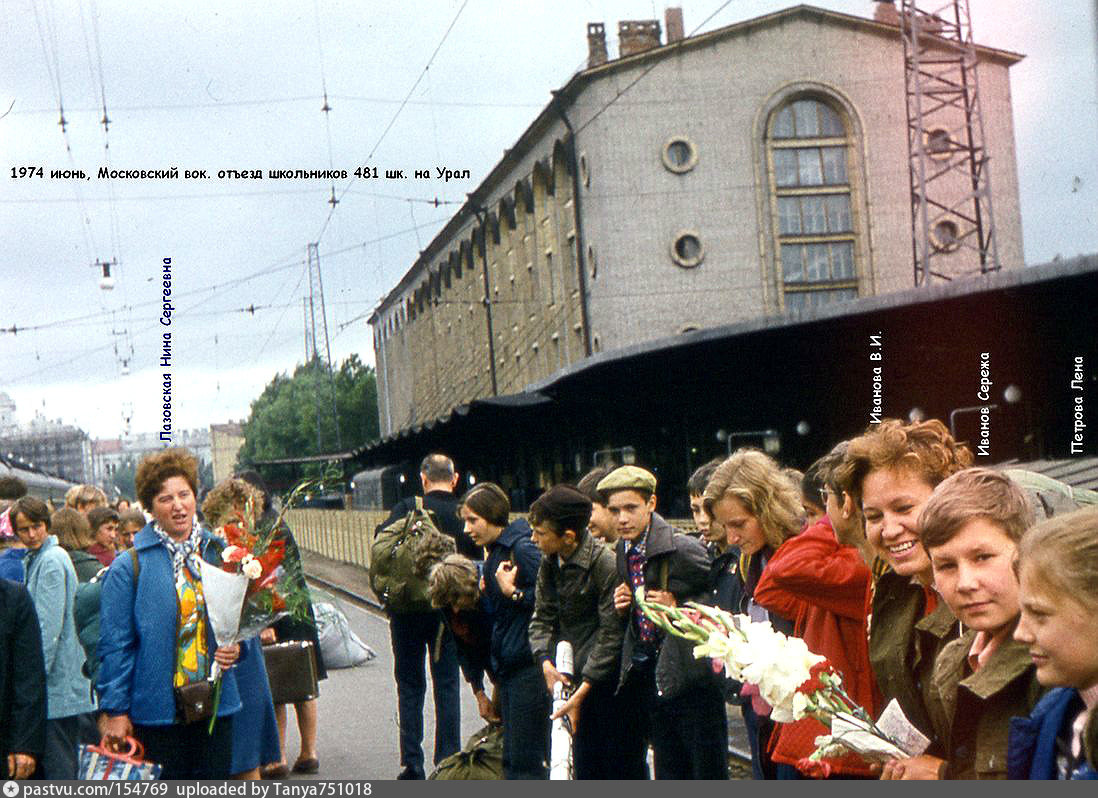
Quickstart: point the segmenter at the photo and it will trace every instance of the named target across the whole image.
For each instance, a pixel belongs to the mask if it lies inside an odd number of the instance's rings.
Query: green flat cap
[[[643,491],[650,493],[656,493],[657,479],[651,472],[636,466],[629,465],[617,468],[601,480],[596,486],[596,490],[600,492],[609,492],[624,489],[631,489]]]

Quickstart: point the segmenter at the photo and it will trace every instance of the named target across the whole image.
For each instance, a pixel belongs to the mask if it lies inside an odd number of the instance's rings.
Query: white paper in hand
[[[891,759],[907,757],[903,750],[872,733],[865,722],[845,713],[837,713],[831,720],[831,736],[834,741],[841,744],[868,761],[884,763]]]
[[[923,754],[929,746],[931,741],[910,723],[896,699],[892,699],[886,707],[876,725],[892,739],[910,756],[915,756]]]
[[[208,619],[218,646],[230,645],[237,641],[244,599],[249,582],[245,575],[226,572],[217,566],[200,560],[202,584]]]

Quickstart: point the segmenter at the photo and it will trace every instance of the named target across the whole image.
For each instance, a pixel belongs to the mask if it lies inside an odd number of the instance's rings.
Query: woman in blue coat
[[[46,671],[47,703],[46,743],[41,762],[41,772],[46,779],[76,779],[77,763],[76,749],[79,744],[97,742],[93,712],[95,708],[90,683],[82,671],[86,656],[79,642],[73,616],[73,608],[78,580],[70,558],[50,532],[50,514],[47,505],[36,497],[24,496],[13,505],[10,513],[13,529],[28,550],[24,563],[26,588],[33,599],[41,630],[41,642]]]
[[[144,744],[146,759],[163,765],[162,779],[227,779],[231,773],[233,716],[242,708],[233,666],[241,656],[240,645],[217,647],[207,616],[198,559],[220,564],[221,542],[195,520],[198,462],[186,449],[168,448],[145,457],[138,467],[135,480],[138,498],[154,519],[135,536],[132,555],[116,557],[105,579],[101,596],[98,688],[102,713],[100,727],[113,746],[122,747],[125,736],[134,736]],[[175,688],[207,679],[215,660],[223,669],[220,703],[212,734],[208,732],[208,719],[185,723],[177,708]]]
[[[278,728],[268,676],[259,639],[252,638],[241,643],[244,654],[234,671],[243,708],[233,719],[232,762],[231,771],[236,779],[259,779],[261,766],[277,763],[282,759]],[[233,520],[237,512],[244,513],[249,498],[257,516],[264,505],[264,495],[242,479],[230,478],[221,482],[210,491],[202,506],[205,522],[216,531],[226,523]]]

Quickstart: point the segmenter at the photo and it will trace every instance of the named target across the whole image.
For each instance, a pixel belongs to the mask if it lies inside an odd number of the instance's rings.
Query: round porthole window
[[[671,256],[675,263],[684,268],[693,268],[699,265],[704,257],[704,248],[699,236],[696,231],[683,231],[676,236],[671,247]]]
[[[662,153],[662,158],[665,168],[675,173],[684,173],[692,170],[697,163],[697,153],[693,144],[688,138],[681,136],[673,136],[665,142]]]
[[[944,220],[936,223],[932,229],[931,235],[935,249],[942,252],[951,252],[959,248],[960,244],[960,235],[958,226],[953,220]]]

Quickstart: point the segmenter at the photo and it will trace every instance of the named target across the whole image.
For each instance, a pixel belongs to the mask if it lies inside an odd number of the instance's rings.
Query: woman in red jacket
[[[870,573],[857,549],[850,542],[838,540],[827,515],[822,520],[782,543],[772,555],[755,588],[755,600],[768,610],[794,620],[794,635],[802,638],[812,652],[825,656],[841,675],[848,694],[872,715],[876,717],[878,697],[868,656],[864,596],[871,578]],[[794,766],[815,751],[814,739],[828,730],[813,718],[806,718],[793,723],[779,725],[770,741],[770,754],[774,761]],[[819,471],[825,486],[823,500],[833,508],[835,502],[827,502],[827,493],[837,493],[830,473],[842,461],[845,447],[841,445],[808,469]],[[869,765],[858,756],[850,755],[829,762],[835,775],[843,777],[874,777]]]

